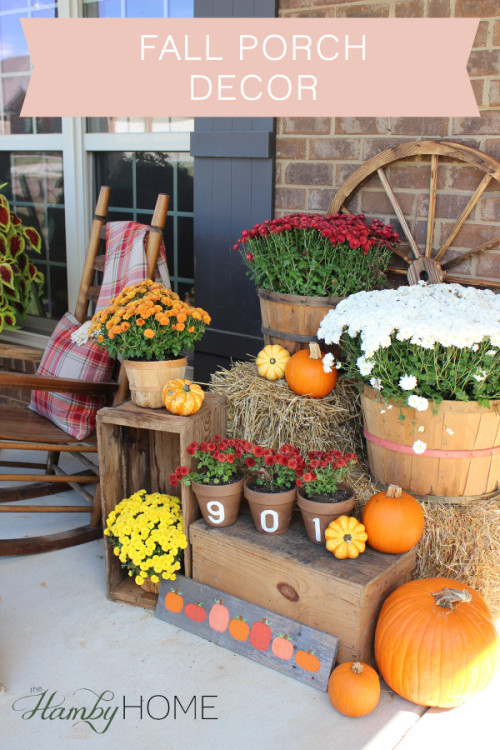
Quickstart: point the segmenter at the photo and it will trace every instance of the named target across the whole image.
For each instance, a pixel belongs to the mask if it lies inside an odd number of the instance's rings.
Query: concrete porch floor
[[[367,717],[350,720],[333,710],[327,695],[170,625],[155,618],[152,612],[107,600],[105,589],[103,539],[76,547],[38,555],[0,559],[0,681],[5,687],[0,696],[0,747],[4,750],[96,748],[147,750],[166,747],[227,750],[237,747],[241,750],[299,750],[323,747],[346,750],[412,750],[447,746],[466,749],[488,739],[488,747],[499,748],[497,715],[500,696],[500,673],[484,692],[454,710],[424,709],[395,696],[383,683],[380,705]],[[21,514],[1,514],[2,537],[56,531],[70,526],[73,519],[57,514],[33,517]],[[99,705],[108,710],[109,726],[103,718],[95,719],[96,734],[89,725],[73,718],[47,718],[52,708],[59,705],[66,714],[71,707],[90,709],[104,692]],[[82,502],[76,493],[70,492],[45,499],[46,503]],[[41,709],[55,692],[44,719]],[[195,695],[196,703],[184,714],[180,706],[186,708]],[[205,703],[205,719],[201,717],[202,695]],[[138,705],[143,702],[142,719]],[[30,715],[38,703],[40,710]]]

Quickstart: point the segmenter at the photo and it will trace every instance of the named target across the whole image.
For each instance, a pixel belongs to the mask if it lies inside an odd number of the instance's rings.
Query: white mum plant
[[[422,283],[391,290],[360,292],[349,296],[328,313],[320,324],[317,336],[328,344],[340,344],[343,354],[343,365],[347,377],[359,379],[375,388],[384,397],[393,398],[420,411],[426,411],[430,401],[453,400],[475,400],[485,404],[500,397],[500,296],[490,291],[452,284],[426,285]],[[325,371],[337,366],[330,354],[323,359]]]

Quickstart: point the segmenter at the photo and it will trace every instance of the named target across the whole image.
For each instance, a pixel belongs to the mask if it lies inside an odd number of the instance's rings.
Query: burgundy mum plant
[[[321,495],[332,496],[338,488],[338,484],[344,479],[348,471],[348,467],[357,464],[357,456],[353,453],[347,453],[343,455],[341,451],[335,450],[328,451],[309,451],[308,456],[308,462],[301,475],[296,481],[297,486],[309,498],[315,495]]]
[[[272,492],[282,491],[295,488],[297,477],[301,475],[305,464],[297,448],[291,445],[287,444],[280,447],[277,451],[257,445],[252,445],[251,449],[245,459],[246,472],[251,472],[257,491]]]
[[[256,286],[276,292],[308,296],[324,296],[343,297],[359,291],[370,291],[384,286],[386,282],[385,273],[394,247],[400,240],[391,225],[384,225],[378,218],[368,224],[363,214],[356,215],[336,214],[328,215],[295,213],[254,225],[252,230],[245,230],[234,246],[234,250],[240,251],[249,273]]]
[[[187,454],[197,459],[197,467],[192,470],[185,466],[179,466],[169,477],[170,484],[174,487],[181,483],[189,486],[193,482],[212,485],[227,484],[241,479],[245,457],[252,445],[245,440],[224,438],[216,434],[211,441],[193,442],[186,448]]]

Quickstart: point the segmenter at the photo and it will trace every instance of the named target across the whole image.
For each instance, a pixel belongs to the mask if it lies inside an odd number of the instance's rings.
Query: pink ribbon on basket
[[[420,454],[416,454],[412,447],[392,442],[373,435],[364,427],[363,433],[367,441],[379,446],[396,452],[414,455],[421,455],[426,457],[447,458],[476,458],[492,456],[500,452],[500,445],[485,449],[459,450],[451,450],[427,449]]]

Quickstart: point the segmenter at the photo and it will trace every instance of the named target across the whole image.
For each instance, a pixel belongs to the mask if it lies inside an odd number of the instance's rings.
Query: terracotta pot
[[[160,590],[161,582],[154,583],[148,578],[146,578],[141,586],[144,590],[150,593],[157,594],[159,594]]]
[[[339,482],[338,489],[350,492],[351,496],[347,500],[340,502],[322,503],[314,501],[301,494],[300,489],[297,494],[297,501],[304,523],[307,536],[310,541],[321,546],[325,544],[325,531],[330,522],[342,515],[349,515],[354,507],[355,501],[355,497],[352,488],[345,484]]]
[[[172,379],[184,378],[187,365],[187,357],[173,360],[155,361],[139,361],[123,360],[129,384],[132,402],[138,406],[149,408],[161,408],[163,404],[161,394],[164,384]]]
[[[244,494],[249,504],[252,517],[257,531],[269,534],[280,534],[284,533],[288,530],[291,520],[296,497],[296,488],[287,491],[276,493],[272,493],[260,492],[250,489],[247,484],[253,480],[246,479],[244,486]]]
[[[204,520],[209,526],[223,527],[231,525],[235,522],[237,518],[242,497],[243,478],[238,481],[223,485],[210,485],[193,482],[191,486],[196,496]]]

